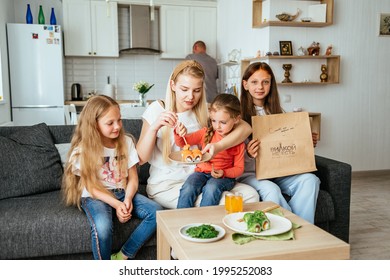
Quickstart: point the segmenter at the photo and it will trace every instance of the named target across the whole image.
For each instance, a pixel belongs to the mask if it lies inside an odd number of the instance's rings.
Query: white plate
[[[209,161],[211,158],[211,154],[209,153],[204,153],[202,157],[202,160],[197,162],[188,162],[182,161],[181,151],[175,151],[177,152],[173,152],[168,156],[170,160],[180,164],[188,164],[186,165],[197,164],[203,162]]]
[[[247,225],[245,221],[241,221],[245,213],[249,212],[237,212],[239,213],[234,213],[227,215],[223,218],[223,222],[225,226],[236,232],[249,235],[263,236],[267,236],[280,234],[289,231],[292,227],[291,221],[283,217],[269,213],[265,213],[270,221],[270,229],[263,231],[259,233],[255,233],[247,231]],[[253,213],[252,211],[248,213]]]
[[[180,232],[181,237],[189,241],[200,243],[204,243],[213,242],[218,240],[222,238],[226,234],[225,229],[220,226],[213,224],[207,224],[212,226],[219,232],[218,235],[214,238],[203,239],[199,238],[194,238],[187,234],[186,231],[189,228],[202,225],[208,223],[192,223],[194,224],[189,224],[184,226],[179,229],[179,234]]]

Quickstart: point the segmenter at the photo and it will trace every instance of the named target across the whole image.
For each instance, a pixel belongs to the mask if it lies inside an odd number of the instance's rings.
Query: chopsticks
[[[185,143],[185,145],[189,145],[188,144],[186,140],[185,136],[182,136],[183,139]]]
[[[262,210],[261,211],[265,213],[266,212],[267,212],[271,211],[280,207],[280,206],[276,204],[277,205],[270,206]],[[244,220],[245,219],[241,218],[236,221],[240,222],[243,222]]]
[[[280,207],[279,205],[272,205],[274,206],[270,206],[260,211],[267,212],[271,211]]]

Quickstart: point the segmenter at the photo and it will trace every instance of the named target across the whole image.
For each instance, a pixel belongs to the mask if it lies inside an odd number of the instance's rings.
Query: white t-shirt
[[[103,155],[104,159],[104,163],[99,172],[100,179],[103,185],[108,189],[112,189],[121,188],[126,189],[127,179],[127,173],[126,177],[122,177],[116,169],[117,161],[116,153],[114,148],[108,148],[104,147]],[[139,162],[138,154],[137,154],[133,140],[130,137],[126,136],[126,142],[129,156],[128,161],[127,168],[130,168]],[[80,148],[76,147],[73,151],[70,157],[70,162],[72,162],[72,172],[76,175],[80,175],[81,166],[80,165],[81,161],[79,156],[73,158],[74,154],[79,153]],[[82,193],[82,197],[91,197],[90,193],[84,188]]]
[[[193,173],[196,165],[182,165],[172,162],[168,163],[164,161],[162,151],[162,128],[157,133],[157,140],[150,159],[149,162],[151,166],[150,169],[150,176],[148,179],[148,184],[156,185],[164,182],[170,180],[185,181],[189,175]],[[179,121],[185,125],[189,134],[200,129],[201,127],[198,123],[196,116],[191,110],[181,113],[177,113]],[[158,118],[161,113],[165,110],[159,102],[155,101],[148,106],[142,117],[150,124],[154,123]],[[180,147],[176,146],[174,140],[173,134],[172,132],[170,140],[171,151],[180,151]]]

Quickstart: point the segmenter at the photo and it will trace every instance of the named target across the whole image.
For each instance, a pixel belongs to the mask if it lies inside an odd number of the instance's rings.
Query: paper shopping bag
[[[256,179],[266,179],[279,177],[309,172],[317,170],[315,164],[314,150],[308,112],[296,112],[292,113],[288,113],[260,116],[252,116],[253,139],[257,139],[261,142],[258,154],[256,158]]]

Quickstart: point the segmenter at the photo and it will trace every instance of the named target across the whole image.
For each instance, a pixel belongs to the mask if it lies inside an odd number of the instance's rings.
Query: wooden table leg
[[[157,226],[157,260],[170,260],[170,248],[171,248],[162,230]]]

